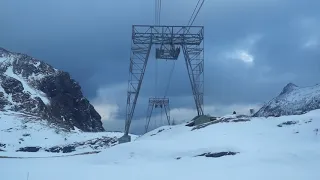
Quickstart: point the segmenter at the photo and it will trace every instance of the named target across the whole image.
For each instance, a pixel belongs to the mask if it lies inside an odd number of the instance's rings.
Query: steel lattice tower
[[[149,132],[148,131],[149,126],[153,110],[154,109],[159,108],[164,109],[168,125],[170,125],[170,114],[169,99],[167,98],[149,98],[149,103],[147,113],[146,124],[145,129],[145,133]]]
[[[131,55],[130,56],[129,76],[127,96],[125,131],[124,135],[120,141],[122,142],[126,142],[130,141],[129,131],[134,112],[144,76],[152,45],[160,45],[164,47],[171,47],[175,48],[177,47],[182,48],[190,82],[198,115],[203,115],[203,106],[204,84],[204,26],[161,26],[139,25],[133,25],[132,30]],[[158,57],[169,58],[170,60],[170,56],[163,54],[168,51],[164,48]],[[176,55],[170,55],[173,57]]]

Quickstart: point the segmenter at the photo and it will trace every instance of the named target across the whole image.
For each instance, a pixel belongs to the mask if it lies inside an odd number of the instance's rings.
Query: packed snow
[[[320,179],[320,137],[319,133],[320,125],[320,110],[315,110],[303,115],[263,118],[252,118],[251,121],[241,122],[218,123],[191,131],[192,127],[188,127],[184,124],[180,125],[160,127],[136,139],[132,142],[118,145],[108,148],[97,154],[71,156],[67,157],[31,158],[0,158],[0,172],[2,180],[21,179],[38,180],[68,180],[72,179],[81,180],[93,179],[97,180],[104,179],[152,179],[156,180],[173,179],[191,180],[200,179],[211,179],[228,180],[232,179],[255,180],[279,180],[288,179],[293,180]],[[215,158],[198,156],[205,153],[229,152],[238,152],[238,154]],[[6,153],[0,152],[0,156]]]
[[[40,66],[41,62],[39,61],[35,63],[34,66],[36,67]]]

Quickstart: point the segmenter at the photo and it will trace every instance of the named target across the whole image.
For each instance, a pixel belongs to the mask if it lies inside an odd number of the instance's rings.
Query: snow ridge
[[[269,102],[264,105],[254,116],[257,117],[281,116],[286,115],[298,115],[303,114],[316,109],[320,109],[320,85],[317,85],[309,87],[299,87],[291,83],[285,86],[280,94]]]

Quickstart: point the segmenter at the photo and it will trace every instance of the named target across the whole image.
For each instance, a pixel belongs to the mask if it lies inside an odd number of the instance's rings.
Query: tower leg
[[[153,112],[154,104],[149,101],[149,103],[148,107],[146,120],[145,133],[149,132],[148,131],[149,126],[152,113]]]
[[[203,47],[200,45],[183,45],[182,47],[183,49],[185,60],[189,78],[191,85],[192,90],[198,114],[199,115],[203,115],[203,104],[204,84],[204,66]]]
[[[127,96],[126,118],[125,127],[125,131],[124,136],[128,136],[131,123],[138,96],[139,94],[142,82],[145,72],[149,55],[151,48],[152,44],[151,42],[148,44],[140,44],[136,43],[136,44],[132,43],[131,48],[130,66],[129,69],[129,78]]]
[[[170,111],[169,104],[165,104],[165,105],[164,107],[166,116],[167,120],[169,126],[170,124]]]

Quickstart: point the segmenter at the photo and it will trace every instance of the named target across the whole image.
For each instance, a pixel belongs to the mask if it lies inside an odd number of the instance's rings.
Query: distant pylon
[[[149,98],[149,103],[147,113],[146,122],[145,131],[147,134],[149,127],[151,118],[153,110],[154,109],[159,108],[164,109],[168,125],[170,125],[170,116],[169,99],[167,98]]]

